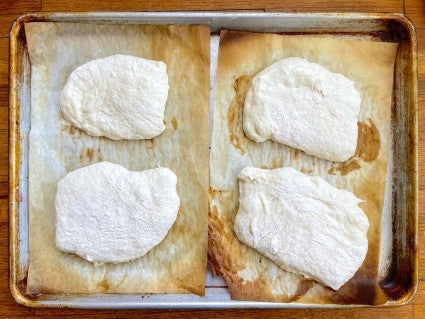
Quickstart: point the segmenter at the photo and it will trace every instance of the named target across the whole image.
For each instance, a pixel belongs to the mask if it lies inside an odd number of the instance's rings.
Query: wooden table
[[[112,311],[57,309],[31,309],[17,305],[11,295],[8,286],[8,94],[8,81],[9,29],[12,22],[18,15],[26,12],[79,11],[161,11],[184,10],[250,10],[300,12],[391,12],[403,13],[410,18],[417,28],[419,59],[419,119],[421,124],[425,119],[425,0],[344,0],[340,1],[310,0],[301,1],[293,0],[215,0],[210,3],[200,0],[159,0],[155,1],[131,0],[92,0],[0,0],[0,317],[4,318],[85,317],[107,318],[136,317],[156,318],[163,317],[178,317],[201,318],[207,317],[228,318],[240,316],[246,318],[266,317],[271,319],[281,317],[290,318],[294,317],[309,318],[357,318],[361,317],[378,318],[425,318],[425,255],[420,257],[419,274],[419,290],[412,304],[400,307],[329,310],[252,310],[190,311]],[[419,208],[420,212],[419,223],[420,253],[425,247],[425,223],[423,211],[425,207],[425,183],[422,178],[425,173],[425,128],[419,124],[419,150],[420,172]]]

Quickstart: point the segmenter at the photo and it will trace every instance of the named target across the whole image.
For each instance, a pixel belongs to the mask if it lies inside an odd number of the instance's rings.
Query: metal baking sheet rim
[[[10,34],[9,132],[9,221],[10,287],[12,295],[19,304],[34,308],[49,307],[98,308],[110,309],[125,308],[152,309],[189,308],[194,309],[217,308],[335,308],[360,307],[365,305],[351,305],[282,303],[235,301],[228,299],[226,288],[218,287],[207,288],[206,297],[190,295],[162,295],[162,301],[149,301],[149,296],[132,294],[120,295],[105,294],[87,295],[45,295],[41,298],[26,296],[22,291],[25,286],[25,277],[20,272],[25,271],[20,259],[20,250],[23,244],[19,235],[28,231],[28,220],[19,212],[28,205],[22,198],[22,188],[26,187],[24,180],[26,176],[22,176],[22,147],[28,142],[21,138],[21,102],[29,99],[28,92],[24,92],[25,84],[29,85],[29,75],[24,72],[25,63],[29,63],[28,58],[25,54],[22,33],[24,24],[31,21],[82,22],[166,24],[209,24],[213,33],[223,28],[257,31],[304,32],[345,32],[349,34],[364,31],[368,26],[375,29],[369,31],[386,31],[385,23],[396,22],[402,26],[409,36],[410,63],[408,67],[411,74],[408,101],[411,119],[408,124],[409,150],[409,157],[406,165],[410,167],[409,171],[410,193],[406,195],[411,201],[412,210],[409,214],[413,232],[407,240],[412,250],[412,286],[400,299],[377,306],[403,305],[410,302],[416,293],[418,281],[418,170],[418,110],[416,34],[413,24],[401,14],[320,13],[290,13],[202,12],[99,12],[95,13],[32,13],[19,16],[13,24]],[[212,292],[218,298],[209,300],[208,292]]]

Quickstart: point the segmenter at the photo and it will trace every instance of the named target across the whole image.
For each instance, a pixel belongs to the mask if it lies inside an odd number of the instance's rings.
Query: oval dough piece
[[[104,136],[112,140],[127,139],[150,139],[162,133],[165,128],[164,122],[164,114],[169,88],[166,64],[160,61],[154,61],[132,56],[120,55],[114,55],[105,58],[93,60],[78,67],[71,73],[61,93],[61,108],[64,119],[74,126],[93,136]]]
[[[56,213],[56,244],[59,250],[76,254],[93,263],[118,263],[128,261],[142,256],[162,241],[175,221],[178,213],[180,203],[176,188],[177,179],[175,174],[167,168],[157,168],[139,172],[130,171],[119,165],[106,162],[101,162],[72,171],[61,180],[58,184],[55,201]]]
[[[358,205],[361,201],[352,193],[345,190],[337,189],[318,176],[309,176],[290,168],[283,168],[272,170],[265,170],[246,166],[239,174],[239,188],[240,192],[239,209],[235,219],[234,230],[241,242],[255,249],[273,261],[280,267],[285,270],[303,275],[308,278],[313,278],[325,285],[337,290],[352,277],[364,261],[368,248],[367,234],[369,226],[369,220]]]
[[[340,162],[347,160],[354,155],[357,146],[358,130],[357,124],[361,100],[360,94],[356,89],[353,82],[340,74],[330,72],[318,64],[299,58],[288,58],[277,61],[260,72],[253,78],[246,96],[243,113],[243,128],[248,137],[256,142],[262,142],[269,139],[304,151],[308,154],[321,158],[333,161]]]

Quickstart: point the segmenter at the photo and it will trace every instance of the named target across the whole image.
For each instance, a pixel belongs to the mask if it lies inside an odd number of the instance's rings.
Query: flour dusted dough
[[[56,244],[59,249],[66,252],[74,253],[89,261],[96,263],[116,263],[125,262],[142,256],[162,241],[175,221],[179,209],[180,203],[176,190],[177,178],[171,170],[161,167],[140,172],[130,171],[119,165],[106,162],[100,162],[73,171],[67,174],[58,184],[55,203],[56,209]]]
[[[70,124],[94,136],[104,136],[113,140],[126,139],[150,139],[162,133],[165,128],[164,122],[164,112],[169,88],[166,64],[160,61],[154,61],[132,56],[118,54],[104,58],[92,60],[78,67],[71,73],[61,94],[61,108],[63,116]]]
[[[339,162],[347,160],[354,155],[356,149],[358,133],[357,124],[361,99],[360,93],[356,90],[354,83],[341,74],[333,73],[316,63],[311,63],[304,59],[298,58],[286,58],[278,61],[265,68],[253,78],[245,99],[243,115],[243,128],[248,137],[257,142],[262,142],[269,139],[304,151],[308,154],[329,160]]]
[[[358,205],[361,201],[351,192],[335,188],[318,176],[308,176],[292,168],[283,168],[271,170],[265,170],[246,166],[239,174],[239,188],[240,192],[239,209],[235,219],[234,230],[239,239],[245,244],[254,248],[275,262],[283,269],[312,278],[336,290],[351,278],[362,264],[368,249],[367,233],[369,225],[368,219]]]

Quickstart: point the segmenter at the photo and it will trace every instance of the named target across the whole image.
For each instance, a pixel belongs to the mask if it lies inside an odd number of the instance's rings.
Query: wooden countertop
[[[425,2],[421,0],[344,0],[340,1],[308,0],[303,1],[289,0],[235,0],[231,1],[219,0],[208,2],[197,0],[159,0],[155,1],[137,0],[95,0],[91,1],[81,0],[4,0],[0,1],[0,318],[52,318],[56,317],[67,318],[81,317],[112,318],[122,317],[169,318],[185,317],[196,318],[212,317],[223,318],[241,317],[250,318],[267,317],[271,319],[280,317],[291,318],[297,317],[308,318],[356,318],[360,317],[379,318],[425,318],[425,254],[419,257],[419,291],[411,304],[399,307],[346,309],[328,310],[324,309],[316,310],[311,309],[297,310],[255,310],[183,311],[103,310],[49,309],[32,309],[17,305],[10,293],[8,283],[8,152],[8,96],[9,40],[8,35],[11,23],[20,14],[29,12],[78,11],[138,11],[199,10],[250,10],[296,12],[391,12],[404,13],[416,25],[418,38],[419,108],[419,159],[420,163],[419,224],[420,254],[425,247],[425,223],[423,211],[425,207],[425,183],[423,179],[425,160],[425,130],[422,124],[425,118]]]

